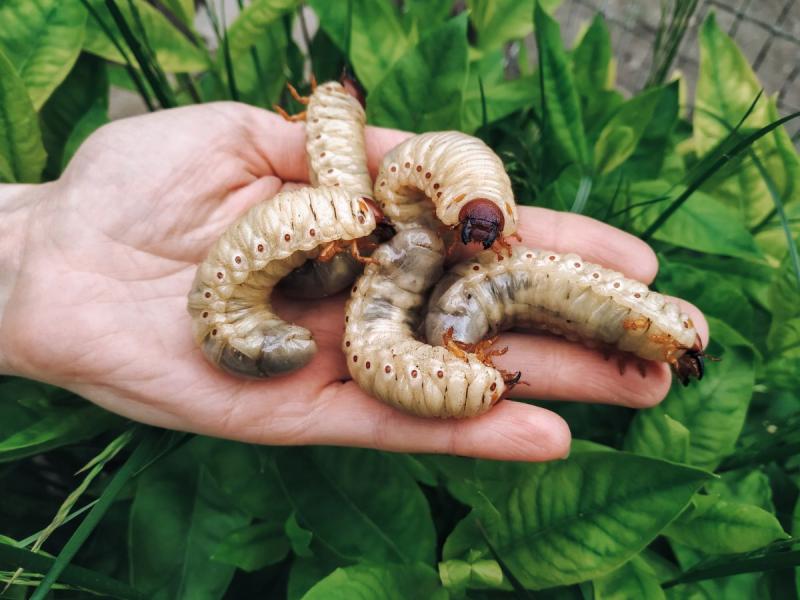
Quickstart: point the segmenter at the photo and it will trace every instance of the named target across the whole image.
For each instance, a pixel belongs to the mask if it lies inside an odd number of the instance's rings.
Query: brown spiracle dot
[[[467,297],[468,300],[471,300],[472,298],[472,294],[468,294]]]
[[[384,187],[386,185],[386,181],[381,181],[380,184],[381,187]]]
[[[392,369],[390,365],[386,365],[384,368],[385,373],[391,373]]]
[[[345,342],[345,345],[346,347],[350,347],[351,346],[351,342],[349,340]]]
[[[637,292],[637,293],[634,294],[634,297],[638,299],[639,298],[641,298],[641,294]]]
[[[592,277],[596,279],[598,279],[600,277],[599,273],[596,273],[596,272],[592,274]]]
[[[264,247],[263,244],[258,244],[257,249],[258,252],[262,252],[264,251]]]
[[[335,182],[334,185],[336,187],[340,186],[340,182]]]
[[[499,253],[497,256],[497,260],[498,262],[504,260],[504,256],[500,255]]]
[[[434,190],[438,190],[440,186],[440,185],[438,182],[433,184],[433,188]]]
[[[394,166],[390,167],[390,171],[392,172],[396,172],[397,171],[397,167],[393,165]]]
[[[575,262],[574,265],[574,267],[580,269],[581,267],[581,263],[577,262]]]
[[[316,139],[321,139],[321,134],[318,134],[316,137]]]
[[[365,366],[366,369],[370,369],[371,367],[371,363],[370,361],[366,361]]]
[[[357,363],[358,359],[358,356],[357,355],[353,355],[352,359],[354,363]]]
[[[363,224],[365,222],[365,218],[364,215],[359,214],[358,219],[359,223]]]
[[[331,174],[329,173],[333,173],[334,169],[330,168],[332,169],[328,169],[327,172],[327,173]]]
[[[404,165],[405,168],[410,168],[410,162],[406,162]]]
[[[620,283],[619,282],[615,282],[613,285],[614,288],[618,288],[620,287]]]
[[[211,334],[212,336],[216,336],[217,334],[217,329],[215,328],[216,329],[212,329]]]
[[[556,256],[552,255],[551,255],[548,257],[550,261],[554,261],[556,260]]]
[[[438,192],[437,193],[437,198],[440,198],[442,196],[442,192],[440,191]]]
[[[242,260],[240,256],[236,256],[234,259],[234,260],[237,264],[241,264]]]
[[[318,123],[319,121],[319,119],[318,118],[314,118],[313,121],[314,123]]]
[[[690,323],[689,325],[688,321],[684,321],[683,324],[684,328],[688,328],[687,329],[690,327]]]
[[[352,289],[352,293],[356,293],[357,289],[357,286],[353,286]]]
[[[204,318],[207,318],[209,313],[206,311],[205,310],[202,314],[203,319]]]
[[[533,254],[531,253],[527,253],[526,256],[526,258],[531,259],[533,258]]]
[[[291,235],[287,233],[287,234],[284,235],[284,240],[288,242],[289,241],[291,240]]]
[[[309,235],[312,237],[314,237],[316,234],[316,232],[314,228],[311,228],[309,231]]]
[[[474,265],[473,268],[474,271],[476,271],[480,270],[480,266],[478,265]]]
[[[432,177],[432,173],[430,172],[426,172],[425,174],[425,178],[428,179],[430,179]]]
[[[322,151],[324,152],[321,152],[319,156],[321,157],[325,157],[326,156],[326,152]]]
[[[416,169],[417,172],[421,172],[422,170],[422,166],[417,164]]]
[[[444,377],[444,372],[442,370],[438,370],[437,373],[437,377],[441,379],[442,378]]]
[[[349,322],[349,316],[346,316],[345,318],[345,322]]]
[[[219,280],[223,279],[223,275],[224,276],[222,272],[216,272],[218,273],[216,275]]]
[[[206,298],[210,298],[211,297],[211,293],[207,291],[207,292],[204,293],[204,297]]]
[[[416,378],[418,375],[418,371],[415,369],[411,371],[411,376],[412,378]]]
[[[497,385],[496,382],[493,382],[490,387],[491,392],[492,391],[496,390]]]

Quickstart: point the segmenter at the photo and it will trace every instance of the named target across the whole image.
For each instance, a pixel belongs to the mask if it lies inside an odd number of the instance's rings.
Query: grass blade
[[[224,12],[222,27],[215,11],[211,7],[207,1],[203,0],[203,4],[209,17],[218,45],[223,54],[223,60],[230,99],[238,101],[240,97],[236,83],[229,46],[229,42],[227,32],[224,28]]]
[[[163,440],[170,437],[171,433],[152,429],[146,429],[138,445],[122,466],[113,477],[100,496],[98,501],[67,542],[49,569],[35,593],[31,596],[31,600],[44,600],[51,587],[67,567],[85,541],[96,527],[126,483],[137,473],[152,460],[153,456],[163,451]]]
[[[786,552],[772,552],[757,556],[747,556],[738,559],[727,557],[725,561],[719,564],[714,564],[704,567],[693,568],[674,579],[663,583],[662,587],[666,589],[680,584],[724,577],[745,573],[757,573],[796,567],[800,565],[800,550],[793,550]]]
[[[589,197],[592,189],[592,177],[588,175],[582,175],[580,180],[579,185],[573,205],[570,210],[570,212],[581,214],[585,209]]]
[[[749,135],[733,147],[730,151],[725,153],[704,170],[665,210],[646,230],[640,237],[645,241],[649,240],[652,236],[683,204],[690,196],[731,159],[737,156],[747,149],[757,140],[784,124],[800,116],[800,110],[773,122]]]
[[[138,34],[142,42],[142,46],[145,52],[148,63],[158,79],[162,90],[164,90],[170,101],[174,105],[178,105],[165,73],[158,61],[156,53],[150,42],[139,11],[133,0],[128,0],[128,5],[134,20],[138,29]]]

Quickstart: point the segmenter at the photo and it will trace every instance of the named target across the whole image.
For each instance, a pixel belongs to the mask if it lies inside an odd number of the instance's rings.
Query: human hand
[[[350,379],[341,350],[344,296],[309,302],[274,300],[278,314],[311,330],[320,349],[310,365],[293,374],[264,381],[241,381],[209,365],[193,340],[185,301],[197,266],[224,229],[251,206],[270,197],[288,185],[308,184],[303,125],[287,122],[266,111],[235,103],[217,103],[171,110],[111,123],[88,138],[58,182],[29,188],[31,202],[21,226],[14,271],[0,297],[0,370],[65,387],[112,411],[148,424],[257,443],[353,445],[399,451],[442,452],[500,459],[543,460],[565,456],[571,441],[567,424],[553,411],[506,399],[482,417],[461,421],[427,420],[404,414],[367,396]],[[499,368],[521,372],[530,385],[514,387],[511,396],[647,407],[665,397],[672,378],[665,364],[648,363],[644,378],[633,368],[622,373],[599,353],[558,338],[511,333],[500,338],[510,351],[497,361]],[[573,253],[648,283],[658,271],[655,255],[647,245],[632,236],[586,217],[535,208],[521,208],[519,231],[526,245]],[[367,148],[373,177],[383,154],[408,134],[368,127]],[[684,303],[704,341],[707,337],[707,324],[698,310]]]

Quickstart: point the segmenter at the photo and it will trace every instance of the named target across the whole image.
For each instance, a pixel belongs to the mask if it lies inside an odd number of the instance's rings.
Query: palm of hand
[[[192,339],[186,299],[196,267],[225,228],[252,205],[271,197],[286,185],[307,185],[303,125],[286,123],[271,113],[231,102],[184,108],[116,122],[95,133],[81,148],[60,180],[42,187],[50,192],[34,209],[24,248],[23,271],[17,280],[3,324],[18,372],[68,388],[115,412],[151,424],[253,442],[277,444],[329,443],[408,451],[443,452],[508,459],[541,460],[563,456],[569,449],[569,431],[564,421],[550,410],[506,400],[481,417],[459,422],[426,420],[403,414],[368,397],[350,380],[341,350],[344,298],[310,302],[276,303],[278,314],[313,331],[319,350],[311,364],[294,374],[265,381],[242,381],[209,366]],[[670,377],[662,365],[651,365],[647,383],[630,373],[624,379],[595,353],[561,341],[511,335],[511,351],[499,362],[508,370],[536,368],[553,376],[534,381],[533,395],[644,406],[658,402],[666,392]],[[558,250],[572,250],[646,281],[654,277],[656,265],[652,251],[636,239],[592,220],[538,209],[526,209],[520,226],[526,241]],[[372,174],[384,153],[404,138],[404,133],[368,128],[367,147]],[[695,309],[694,320],[703,327],[703,318]],[[642,257],[631,264],[627,256]]]

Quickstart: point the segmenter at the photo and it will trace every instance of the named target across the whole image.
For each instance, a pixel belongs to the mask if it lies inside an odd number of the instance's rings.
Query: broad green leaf
[[[589,154],[582,123],[580,103],[567,56],[563,46],[558,23],[543,10],[537,2],[534,12],[537,45],[539,52],[539,72],[543,94],[544,116],[546,123],[546,138],[554,147],[562,161],[576,163],[587,168],[590,163]]]
[[[689,458],[690,435],[688,430],[680,423],[665,413],[657,417],[646,419],[634,419],[627,433],[625,440],[625,449],[640,455],[660,458],[674,462],[687,463]]]
[[[705,21],[700,34],[700,74],[697,85],[694,114],[694,141],[698,154],[705,155],[717,145],[742,118],[762,88],[744,55],[732,40],[717,26],[713,12]],[[733,171],[726,172],[724,179],[718,176],[705,186],[728,205],[738,211],[743,222],[753,226],[772,210],[773,203],[767,187],[755,165],[745,158]],[[753,148],[773,178],[784,202],[796,197],[799,191],[800,163],[791,148],[791,143],[785,131],[781,128],[754,143]],[[767,125],[776,115],[767,97],[761,97],[742,127],[755,129]]]
[[[776,512],[772,497],[771,483],[768,475],[763,470],[753,470],[741,469],[737,471],[728,471],[722,474],[720,478],[709,483],[705,488],[710,495],[718,496],[723,500],[754,505],[772,513]]]
[[[438,566],[439,576],[444,586],[449,589],[459,590],[468,588],[475,589],[487,588],[492,589],[510,589],[510,585],[506,582],[500,565],[495,560],[485,559],[470,562],[456,559],[440,562]]]
[[[594,596],[593,600],[628,600],[636,598],[651,600],[658,600],[666,598],[654,571],[643,558],[636,556],[616,570],[593,581]]]
[[[746,573],[737,575],[704,580],[667,589],[667,600],[759,600],[771,597],[762,573]],[[671,540],[670,545],[681,566],[684,571],[707,559],[707,555],[703,552],[688,547]]]
[[[701,192],[696,192],[654,233],[654,238],[682,247],[698,251],[759,261],[764,261],[751,234],[742,224],[735,211],[712,196]],[[652,181],[636,182],[630,186],[631,201],[635,203],[643,202],[667,195],[672,198],[682,192],[681,186],[672,186],[663,180]],[[638,231],[643,231],[665,209],[669,201],[651,204],[635,212],[634,225]]]
[[[237,567],[248,572],[257,571],[269,565],[277,563],[284,559],[289,551],[289,544],[284,533],[282,523],[264,522],[245,526],[233,531],[226,536],[211,556],[213,560]]]
[[[245,52],[260,41],[270,30],[273,24],[285,14],[293,9],[299,4],[299,0],[252,0],[245,8],[231,25],[228,31],[228,40],[231,56],[235,59],[240,59]],[[277,62],[276,57],[272,57],[272,62]]]
[[[83,43],[87,14],[79,0],[4,0],[0,5],[0,47],[6,54],[23,80],[35,109],[39,109],[59,84],[67,76],[78,57]]]
[[[257,64],[250,52],[244,53],[233,61],[236,82],[242,101],[269,109],[278,102],[286,84],[286,71],[285,66],[288,60],[287,52],[289,43],[286,30],[282,21],[279,20],[263,28],[257,41],[250,49],[257,55]]]
[[[650,119],[645,128],[634,153],[625,163],[625,175],[635,180],[655,179],[661,177],[673,183],[681,182],[685,174],[685,165],[675,149],[677,138],[676,129],[679,124],[679,99],[680,81],[676,80],[662,87],[662,93]]]
[[[653,88],[635,97],[621,105],[617,112],[602,130],[594,148],[594,167],[597,174],[604,175],[614,170],[629,158],[633,153],[652,118],[655,109],[665,92],[665,88]]]
[[[303,600],[398,600],[404,598],[423,598],[433,600],[445,600],[449,596],[441,586],[435,571],[425,565],[397,565],[384,563],[359,565],[338,569],[317,584],[303,596]]]
[[[101,111],[108,106],[109,81],[105,62],[96,56],[86,53],[81,56],[67,78],[62,82],[42,108],[40,115],[43,141],[48,155],[46,174],[47,178],[56,179],[61,173],[62,165],[67,163],[64,157],[66,144],[80,122],[91,112]]]
[[[331,2],[330,0],[311,0],[309,3],[319,17],[321,26],[341,51],[348,55],[360,82],[370,93],[393,65],[406,51],[413,42],[408,37],[391,2],[368,0],[352,0]],[[352,2],[352,25],[350,29],[350,48],[346,48],[348,25],[348,2]],[[413,78],[406,83],[412,83]]]
[[[39,181],[46,160],[46,156],[36,113],[27,92],[24,83],[5,54],[0,50],[0,183],[7,182],[34,183]]]
[[[95,102],[76,124],[65,144],[62,160],[61,168],[64,169],[83,142],[94,132],[101,127],[109,122],[107,98],[98,98]]]
[[[721,362],[706,363],[706,375],[702,381],[694,381],[686,387],[675,384],[664,402],[658,406],[637,413],[631,430],[646,430],[657,428],[659,424],[639,423],[635,421],[663,421],[664,414],[682,423],[690,432],[690,463],[700,467],[712,469],[732,451],[744,423],[745,417],[753,391],[755,354],[748,342],[723,322],[708,316],[711,335],[711,341],[708,351],[713,355],[721,357]]]
[[[576,88],[585,101],[591,102],[596,93],[608,89],[613,86],[613,69],[612,65],[613,57],[609,32],[602,13],[598,12],[574,49],[571,55],[571,62]]]
[[[486,100],[486,117],[487,123],[492,123],[518,110],[535,105],[539,103],[539,93],[538,78],[531,76],[492,84],[484,84],[484,93]],[[462,129],[467,132],[473,132],[482,125],[483,115],[483,109],[479,83],[476,79],[470,78],[465,91],[462,113]]]
[[[313,537],[312,532],[302,527],[297,520],[296,515],[293,511],[284,523],[284,532],[290,543],[292,550],[297,556],[307,558],[314,555],[310,548]]]
[[[404,469],[382,454],[372,451],[324,447],[311,449],[291,449],[279,455],[277,463],[281,479],[300,522],[320,541],[344,558],[355,560],[362,559],[376,561],[385,560],[400,562],[432,561],[435,541],[434,529],[427,503],[416,483]]]
[[[195,0],[163,0],[164,5],[177,17],[185,24],[191,27],[195,21]]]
[[[778,269],[774,271],[773,279],[768,289],[768,297],[769,309],[778,320],[783,322],[795,317],[800,317],[800,286],[792,270],[788,254],[781,263]],[[800,236],[794,240],[796,244],[800,242]]]
[[[409,49],[392,67],[369,95],[367,101],[367,113],[369,122],[379,125],[420,132],[430,130],[459,129],[461,125],[461,110],[467,73],[466,15],[462,14],[452,19],[443,25],[426,33],[417,45]]]
[[[800,356],[800,317],[794,317],[786,320],[773,319],[767,341],[767,345],[771,355]],[[800,290],[797,295],[800,297]]]
[[[723,500],[716,496],[696,495],[688,509],[665,530],[665,535],[685,545],[708,554],[726,554],[752,551],[767,545],[773,541],[790,537],[783,530],[775,516],[760,507],[748,504]]]
[[[533,30],[533,23],[531,17],[536,0],[467,0],[467,6],[470,11],[470,19],[477,33],[478,38],[477,44],[480,49],[485,51],[492,50],[511,40],[523,38]],[[538,4],[551,15],[559,5],[562,0],[539,0]]]
[[[453,8],[454,0],[405,0],[402,4],[403,11],[407,29],[422,32],[438,26],[447,19]]]
[[[139,479],[131,509],[129,543],[131,583],[154,600],[202,599],[223,597],[236,568],[210,558],[231,534],[249,523],[250,517],[232,507],[228,499],[198,457],[202,457],[204,438],[198,438],[158,462],[144,473]]]
[[[315,546],[313,558],[295,557],[290,568],[287,586],[287,600],[299,600],[315,585],[340,567],[347,566],[349,563],[335,556],[329,551],[325,551],[324,547]]]
[[[602,576],[619,567],[638,553],[670,522],[682,511],[697,488],[710,477],[708,473],[698,470],[644,457],[622,453],[602,451],[576,453],[567,460],[541,464],[479,462],[476,470],[484,500],[476,506],[477,515],[485,528],[492,547],[515,577],[528,589],[537,589],[570,584]]]
[[[206,70],[210,65],[206,52],[194,44],[169,22],[165,16],[144,0],[133,0],[147,34],[148,42],[155,52],[159,64],[166,72],[194,72]],[[87,22],[86,38],[84,44],[84,49],[103,58],[119,63],[124,64],[125,60],[94,18],[90,16]],[[116,27],[113,19],[107,9],[103,0],[88,0],[103,21],[116,35],[119,43],[125,48],[129,56],[133,59],[131,52],[125,45],[124,39]],[[117,5],[134,32],[139,32],[127,1],[117,1]]]

